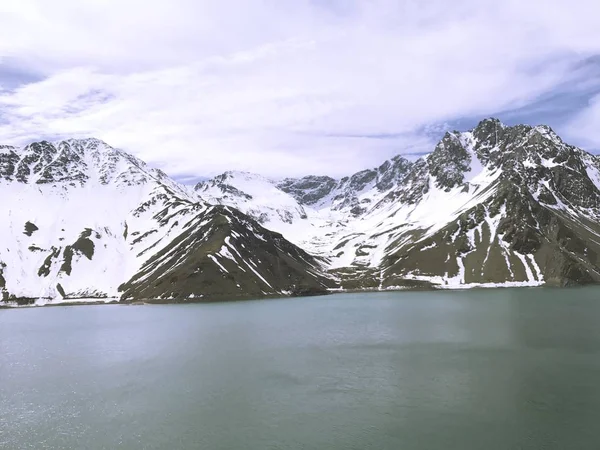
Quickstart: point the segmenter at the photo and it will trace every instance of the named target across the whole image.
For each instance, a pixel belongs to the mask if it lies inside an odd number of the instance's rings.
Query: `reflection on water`
[[[0,311],[0,448],[78,448],[335,449],[596,449],[600,440],[600,386],[600,305],[598,288],[563,290],[537,289],[506,289],[457,292],[416,292],[352,294],[290,300],[198,305],[64,307]]]

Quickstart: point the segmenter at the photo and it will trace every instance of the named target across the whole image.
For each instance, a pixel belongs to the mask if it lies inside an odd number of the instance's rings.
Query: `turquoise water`
[[[137,306],[112,305],[0,310],[0,448],[13,449],[341,449],[558,449],[600,449],[600,288],[565,289],[505,289],[456,292],[423,292],[352,294],[307,298],[214,304]]]

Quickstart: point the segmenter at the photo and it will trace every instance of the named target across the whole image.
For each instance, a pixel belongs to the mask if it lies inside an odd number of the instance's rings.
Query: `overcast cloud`
[[[548,123],[571,142],[592,150],[600,148],[600,6],[596,0],[430,0],[213,0],[144,1],[140,0],[21,0],[0,4],[0,143],[24,144],[37,139],[93,136],[129,151],[178,178],[215,175],[226,170],[247,170],[279,178],[313,173],[339,176],[377,165],[394,154],[428,152],[445,128],[468,128],[485,116],[497,116],[508,122]]]

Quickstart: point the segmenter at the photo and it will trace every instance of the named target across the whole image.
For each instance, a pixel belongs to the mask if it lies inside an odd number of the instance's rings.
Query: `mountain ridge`
[[[420,279],[444,286],[465,287],[477,285],[538,285],[543,283],[564,284],[596,281],[593,262],[585,263],[582,274],[560,275],[560,270],[548,267],[548,280],[538,273],[537,262],[530,252],[539,250],[542,241],[554,240],[548,236],[540,237],[539,220],[547,222],[550,215],[560,219],[560,226],[589,233],[580,223],[598,218],[598,157],[563,142],[550,127],[522,125],[508,127],[496,119],[485,119],[469,132],[448,131],[431,153],[413,162],[397,156],[377,167],[337,180],[327,177],[310,176],[279,182],[278,187],[289,194],[305,209],[313,226],[326,222],[341,211],[347,214],[330,221],[327,232],[312,236],[293,235],[293,227],[278,222],[277,218],[267,218],[265,225],[281,231],[289,239],[318,253],[327,254],[335,260],[333,268],[364,267],[389,273],[391,279]],[[494,240],[487,249],[506,258],[504,269],[498,261],[490,273],[476,276],[472,273],[455,284],[450,281],[453,277],[435,268],[416,262],[419,258],[405,255],[409,246],[440,232],[453,221],[458,234],[446,237],[453,242],[452,251],[457,254],[477,237],[479,246],[484,229],[475,232],[456,222],[464,214],[475,216],[487,233],[501,232],[502,237],[488,236]],[[523,213],[532,209],[528,202],[541,206],[533,216],[523,215],[530,223],[526,226],[497,214]],[[443,260],[451,266],[450,273],[460,277],[461,262],[446,253]],[[570,205],[567,217],[553,205]],[[554,242],[554,250],[565,255],[565,246]],[[245,209],[234,197],[224,203]],[[401,269],[399,261],[405,258],[416,260]],[[589,227],[594,238],[598,230],[593,223]],[[326,234],[331,238],[324,249],[322,244]],[[261,209],[254,206],[250,213]],[[493,216],[481,211],[492,211]]]
[[[130,293],[140,286],[140,272],[158,255],[175,249],[175,243],[188,234],[210,229],[221,219],[210,215],[211,206],[199,200],[192,190],[173,181],[161,171],[151,168],[135,157],[95,139],[35,143],[20,149],[8,149],[0,155],[0,192],[4,200],[0,205],[0,211],[5,219],[0,225],[0,302],[7,304],[40,304],[89,299],[125,299],[125,286]],[[280,290],[272,289],[263,295],[280,295],[284,292],[326,292],[327,276],[321,274],[320,262],[303,260],[271,271],[272,275],[289,279],[289,283],[276,283],[259,269],[247,271],[246,284],[251,285],[262,278]],[[291,245],[279,244],[272,235],[270,245],[258,245],[264,238],[259,231],[249,226],[244,241],[236,251],[242,252],[242,245],[257,249],[253,256],[266,260],[269,254],[275,252],[283,258],[294,258],[301,250]],[[238,282],[229,278],[214,276],[212,282],[217,291],[229,292],[231,298],[247,297],[246,293],[234,290]],[[156,286],[146,292],[153,292],[153,300],[173,297],[179,290],[175,287],[159,291]],[[218,269],[219,262],[210,258],[214,234],[199,251]],[[234,221],[237,213],[225,208],[219,217]],[[200,259],[197,254],[191,251],[180,253],[183,259]],[[165,273],[172,271],[173,267],[159,264],[157,269]],[[201,298],[202,292],[189,292],[188,298]],[[204,264],[202,271],[215,272]]]
[[[339,179],[321,175],[272,180],[253,173],[229,171],[192,187],[182,185],[137,158],[96,139],[35,142],[24,147],[0,146],[0,192],[5,199],[0,210],[6,219],[0,226],[0,303],[54,303],[85,298],[128,301],[194,301],[313,294],[348,289],[451,288],[588,284],[600,281],[600,159],[564,142],[549,126],[505,125],[496,119],[485,119],[469,132],[447,131],[431,153],[411,162],[399,154],[376,167]]]

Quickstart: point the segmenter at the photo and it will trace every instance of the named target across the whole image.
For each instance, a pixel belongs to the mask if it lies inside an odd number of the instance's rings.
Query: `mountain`
[[[228,172],[192,187],[182,185],[136,158],[95,139],[37,142],[22,148],[0,146],[0,304],[41,304],[94,299],[106,301],[202,301],[314,294],[346,289],[464,288],[482,286],[575,285],[600,282],[600,159],[563,141],[548,126],[507,126],[495,119],[486,119],[469,132],[447,132],[430,154],[413,162],[398,156],[378,166],[341,179],[321,176],[276,180],[245,172]]]
[[[24,148],[0,146],[0,213],[4,219],[0,222],[0,302],[13,304],[52,303],[82,299],[131,300],[158,299],[183,300],[189,298],[217,299],[222,297],[239,298],[272,295],[295,295],[324,292],[333,285],[331,278],[323,272],[324,260],[307,254],[277,234],[263,228],[254,220],[230,208],[214,207],[200,200],[192,190],[173,181],[162,172],[151,168],[135,157],[95,139],[32,143]]]
[[[340,180],[319,176],[273,181],[251,174],[230,172],[196,186],[196,192],[208,201],[237,208],[261,221],[264,227],[279,231],[288,239],[313,254],[328,258],[330,273],[343,288],[366,288],[443,287],[567,285],[599,282],[600,276],[598,256],[600,250],[600,162],[597,157],[565,143],[547,126],[506,126],[496,119],[486,119],[470,132],[448,132],[430,154],[416,161],[410,161],[398,156],[373,169],[363,171]],[[268,199],[277,196],[276,208]]]

